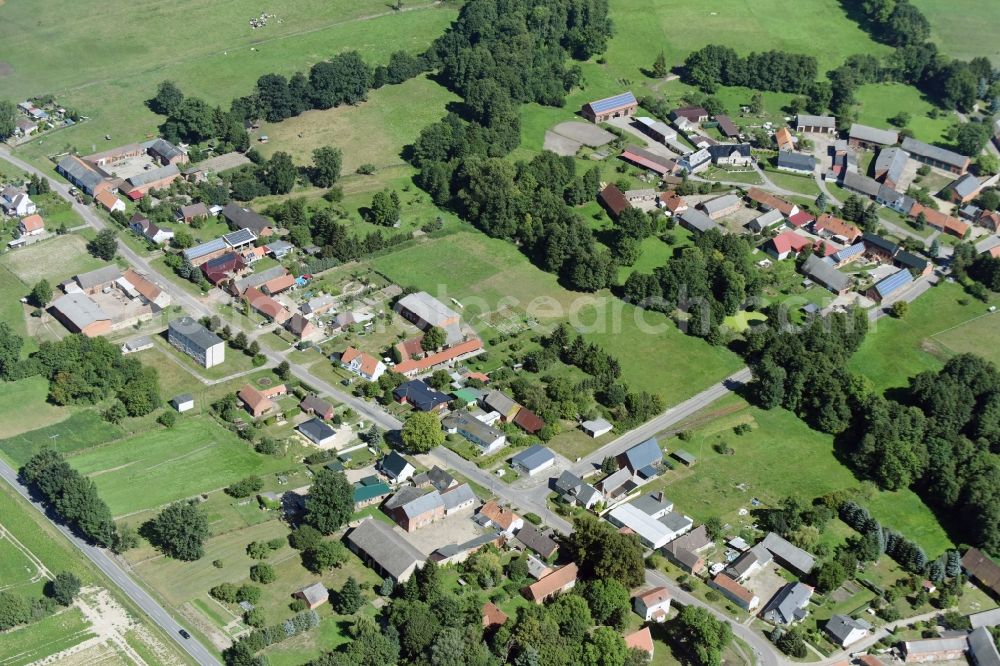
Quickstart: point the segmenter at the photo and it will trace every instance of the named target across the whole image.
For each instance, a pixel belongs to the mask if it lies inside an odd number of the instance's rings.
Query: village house
[[[210,368],[225,362],[225,345],[224,341],[191,317],[184,316],[170,321],[168,327],[168,340],[172,346],[193,358],[205,368]]]
[[[712,155],[707,148],[701,148],[683,157],[680,163],[681,168],[691,174],[697,174],[707,169],[712,164]]]
[[[314,444],[320,447],[326,447],[333,444],[337,434],[335,430],[317,417],[308,420],[298,425],[296,430]]]
[[[525,524],[517,533],[515,537],[515,541],[538,555],[546,560],[554,556],[559,547],[558,543],[549,536],[544,534],[534,526],[530,524]]]
[[[0,205],[6,215],[13,217],[23,217],[37,213],[37,207],[28,194],[12,186],[6,186],[0,193]]]
[[[368,506],[376,505],[380,503],[391,494],[391,489],[388,484],[379,480],[376,476],[372,475],[364,478],[354,484],[352,497],[354,504],[355,511],[358,511]]]
[[[862,620],[857,620],[846,615],[837,614],[832,616],[824,626],[824,630],[829,634],[833,642],[843,648],[847,647],[866,637],[871,629],[871,625],[867,622]]]
[[[64,326],[72,333],[79,333],[89,337],[101,336],[111,332],[112,328],[112,319],[96,303],[84,294],[80,293],[68,293],[54,300],[49,307],[50,313]]]
[[[845,244],[851,244],[857,241],[858,238],[862,236],[862,231],[851,223],[827,213],[819,216],[813,224],[813,229],[816,234],[824,238],[829,238]]]
[[[791,256],[794,257],[806,249],[812,246],[813,242],[812,240],[793,231],[787,230],[770,239],[764,244],[763,249],[768,255],[777,260],[783,260]]]
[[[874,164],[874,172],[875,180],[880,182],[894,191],[900,182],[910,155],[900,148],[891,147],[880,150]]]
[[[631,473],[639,475],[645,478],[650,478],[656,475],[662,464],[663,453],[659,446],[656,438],[652,437],[626,450],[617,456],[616,462],[620,468],[627,468]]]
[[[248,288],[243,295],[243,300],[255,311],[262,315],[269,320],[274,322],[280,325],[290,318],[291,314],[282,304],[271,297],[266,295],[256,288]]]
[[[776,166],[779,170],[797,174],[812,174],[816,166],[816,160],[813,156],[789,151],[780,151],[777,157]]]
[[[237,397],[251,416],[256,419],[276,409],[276,404],[271,399],[287,393],[287,389],[285,385],[281,384],[263,389],[257,389],[250,384],[246,384],[237,392]]]
[[[529,600],[537,604],[541,604],[557,595],[573,588],[576,584],[578,573],[578,566],[572,562],[557,569],[548,575],[523,589],[524,596]]]
[[[347,546],[380,575],[391,579],[396,583],[404,583],[413,575],[414,571],[426,562],[425,556],[400,535],[393,531],[392,527],[378,520],[366,519],[346,535]]]
[[[799,212],[799,207],[795,204],[780,198],[763,189],[752,187],[747,192],[748,199],[757,205],[762,211],[778,210],[787,218],[791,217]]]
[[[711,546],[713,542],[709,537],[706,526],[702,525],[670,542],[664,547],[664,552],[669,560],[687,572],[693,575],[698,575],[704,570],[706,565],[704,559],[698,554],[703,550]]]
[[[953,203],[960,204],[964,204],[972,200],[977,197],[983,185],[976,176],[970,173],[966,173],[947,186],[946,191],[949,198]]]
[[[317,341],[323,337],[322,331],[318,327],[313,324],[300,313],[294,313],[284,324],[285,329],[300,342],[306,341],[313,342]]]
[[[211,216],[207,207],[204,203],[200,202],[188,205],[181,206],[178,215],[180,221],[186,224],[190,224],[199,219],[205,219]]]
[[[174,232],[168,229],[164,229],[159,227],[153,223],[140,212],[135,212],[129,220],[129,227],[131,231],[142,236],[149,241],[154,243],[160,245],[169,241],[174,238]]]
[[[810,133],[833,134],[836,132],[836,119],[831,116],[810,115],[806,114],[798,114],[796,121],[796,131],[802,133]]]
[[[695,125],[708,121],[709,117],[709,113],[703,107],[697,106],[688,106],[675,109],[670,113],[669,118],[672,122],[682,118]]]
[[[663,208],[665,213],[671,216],[677,215],[685,212],[690,209],[685,199],[673,191],[660,193],[657,197],[657,205]]]
[[[746,225],[749,230],[755,233],[761,233],[772,229],[785,223],[785,218],[779,210],[772,209],[757,216]]]
[[[444,505],[440,491],[434,490],[427,493],[412,487],[408,486],[403,488],[387,501],[383,506],[383,510],[406,532],[412,532],[444,518]]]
[[[109,191],[102,191],[95,195],[94,199],[96,203],[109,213],[118,212],[124,213],[126,209],[125,203],[119,198]]]
[[[415,470],[414,466],[400,454],[397,451],[393,450],[379,461],[377,468],[393,483],[401,483],[413,477]]]
[[[788,127],[781,127],[775,132],[774,137],[777,147],[780,152],[787,152],[794,151],[795,147],[794,137]]]
[[[775,594],[762,611],[761,615],[764,620],[776,625],[790,625],[805,618],[807,614],[807,608],[813,592],[813,588],[799,582],[793,582],[785,585]]]
[[[738,137],[740,133],[739,129],[727,115],[721,114],[715,116],[714,119],[718,124],[718,129],[721,134],[727,138],[733,139]]]
[[[626,649],[630,651],[637,650],[646,654],[648,659],[652,659],[655,650],[655,646],[649,626],[645,626],[624,636],[623,639]]]
[[[750,144],[744,143],[742,144],[723,144],[711,145],[706,148],[714,164],[724,166],[748,166],[753,163]]]
[[[30,214],[20,220],[18,224],[18,232],[20,237],[27,237],[40,235],[45,232],[44,220],[39,214]]]
[[[274,280],[283,276],[288,275],[287,269],[282,266],[274,266],[274,267],[259,271],[238,279],[234,279],[228,286],[229,292],[235,296],[241,296],[248,288],[261,288],[266,284]]]
[[[460,360],[476,355],[484,349],[480,338],[474,337],[437,352],[425,355],[419,358],[413,358],[408,355],[399,363],[395,364],[393,368],[395,372],[411,377],[428,371],[440,366],[450,365]]]
[[[638,103],[632,92],[629,91],[618,95],[584,104],[580,114],[592,123],[602,123],[614,118],[632,116],[638,108]]]
[[[506,443],[506,435],[501,431],[481,421],[465,410],[458,410],[451,413],[442,420],[442,427],[446,432],[459,434],[466,439],[481,449],[482,454],[492,454],[501,449]]]
[[[326,421],[332,419],[335,413],[334,407],[314,394],[309,394],[299,402],[299,406],[303,413],[315,416]]]
[[[490,500],[481,506],[477,514],[477,522],[483,526],[495,528],[509,537],[513,537],[516,533],[524,527],[524,519],[507,507],[500,506],[495,500]]]
[[[721,232],[723,231],[722,227],[715,222],[711,217],[700,210],[694,209],[690,209],[679,216],[679,220],[682,227],[692,232],[700,235],[709,231],[714,230]]]
[[[235,252],[228,252],[202,263],[200,269],[206,280],[214,286],[218,286],[223,283],[233,279],[246,271],[248,267],[241,255]]]
[[[561,499],[571,505],[578,505],[584,508],[588,509],[602,499],[599,491],[568,470],[564,470],[556,480],[555,489]]]
[[[724,573],[720,573],[711,580],[709,585],[720,592],[721,594],[741,608],[752,614],[759,605],[759,598],[752,592],[731,577]]]
[[[449,396],[432,388],[422,380],[414,379],[399,385],[393,392],[394,399],[399,403],[411,405],[416,411],[427,412],[435,412],[439,413],[445,411],[450,400]]]
[[[660,623],[665,622],[670,612],[671,596],[666,587],[655,587],[651,589],[636,595],[633,599],[633,610],[646,622],[655,622]]]
[[[971,229],[971,225],[956,218],[939,211],[915,202],[909,212],[911,218],[916,219],[922,216],[926,223],[932,227],[939,230],[961,239],[965,237]]]
[[[433,327],[441,328],[446,334],[446,344],[451,345],[461,341],[463,337],[460,328],[460,318],[459,314],[426,292],[415,292],[404,296],[397,301],[394,308],[399,314],[422,330],[426,331]]]

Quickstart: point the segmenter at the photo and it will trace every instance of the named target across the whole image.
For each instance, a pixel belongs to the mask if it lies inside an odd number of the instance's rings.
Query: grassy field
[[[966,295],[958,284],[946,283],[931,289],[911,304],[908,314],[902,319],[883,318],[877,324],[876,330],[870,332],[849,363],[851,370],[868,376],[879,390],[906,385],[909,378],[923,371],[939,369],[947,358],[957,351],[974,351],[989,358],[997,359],[997,351],[982,339],[982,335],[995,336],[995,324],[990,318],[976,319],[986,312],[987,305]]]
[[[975,353],[987,359],[1000,366],[1000,327],[997,323],[996,313],[986,313],[965,323],[943,331],[932,336],[933,340],[955,353]]]
[[[116,7],[114,27],[101,17],[107,8],[93,0],[75,6],[74,21],[64,21],[62,4],[54,0],[39,2],[9,2],[0,9],[0,37],[9,48],[4,50],[13,71],[4,81],[11,97],[54,93],[61,104],[76,108],[91,119],[27,145],[19,152],[41,164],[44,157],[74,146],[85,152],[110,146],[104,136],[111,133],[113,142],[135,141],[153,134],[163,119],[147,110],[143,101],[151,97],[161,79],[175,80],[185,93],[228,107],[231,98],[250,93],[256,79],[269,71],[289,75],[348,48],[358,50],[369,63],[387,62],[390,52],[401,49],[420,52],[455,18],[457,8],[450,4],[438,7],[426,1],[407,4],[407,11],[395,12],[381,0],[348,1],[306,0],[271,8],[278,16],[256,32],[247,25],[250,19],[261,15],[261,6],[251,0],[224,0],[209,6],[196,0],[164,1]],[[128,47],[107,33],[129,25]],[[74,67],[64,66],[70,54],[80,55]],[[212,39],[204,39],[205,30],[211,31]],[[186,30],[183,26],[196,26],[202,29]]]
[[[287,462],[255,453],[248,445],[206,418],[181,418],[173,429],[157,429],[73,456],[69,460],[74,467],[94,480],[102,497],[117,516],[163,505],[172,501],[223,487],[248,475],[264,473],[287,466]]]
[[[39,621],[13,630],[4,634],[2,645],[2,657],[0,661],[4,666],[20,666],[29,664],[72,647],[94,636],[87,621],[79,609],[69,608]]]
[[[693,418],[698,422],[689,441],[670,439],[667,444],[668,452],[683,449],[695,455],[698,460],[692,468],[679,468],[666,474],[665,491],[684,512],[698,520],[716,516],[736,526],[753,522],[752,516],[738,516],[739,509],[751,509],[751,498],[758,498],[764,507],[773,506],[786,496],[793,495],[808,500],[831,491],[859,487],[861,482],[834,456],[832,437],[810,429],[792,413],[781,409],[765,411],[750,406],[739,397],[729,396]],[[917,541],[930,554],[938,554],[953,545],[933,514],[911,490],[893,493],[879,493],[867,504],[876,518]],[[720,455],[713,447],[724,441],[736,452],[732,455]],[[739,436],[731,430],[743,422],[753,426],[749,433]]]
[[[298,117],[276,124],[264,124],[259,132],[269,135],[269,142],[260,149],[263,154],[269,155],[278,150],[289,152],[297,163],[310,163],[312,150],[318,146],[332,145],[342,149],[344,156],[343,173],[352,173],[361,163],[371,163],[380,168],[405,164],[399,154],[402,147],[413,142],[422,128],[444,117],[446,104],[457,101],[458,97],[423,75],[399,85],[386,86],[371,93],[367,102],[357,105],[319,111],[308,111]]]
[[[48,393],[48,381],[40,376],[36,376],[14,382],[0,382],[0,437],[7,438],[56,423],[69,416],[69,409],[50,404],[46,400]]]
[[[68,234],[5,253],[0,259],[0,264],[8,269],[30,288],[34,284],[41,279],[47,279],[54,287],[60,282],[77,274],[99,268],[107,263],[93,257],[86,250],[86,241],[77,234]]]
[[[624,377],[632,388],[658,393],[669,403],[680,401],[736,370],[740,364],[736,356],[725,350],[708,346],[701,341],[684,335],[662,315],[643,312],[621,302],[606,293],[584,294],[569,291],[561,287],[554,276],[534,267],[509,243],[488,238],[478,233],[459,232],[440,239],[425,242],[375,260],[373,266],[403,286],[416,286],[446,301],[452,296],[464,305],[463,317],[475,324],[477,314],[499,309],[504,305],[519,312],[528,311],[543,326],[567,319],[590,340],[597,342],[621,361]],[[488,338],[491,332],[485,329],[480,332]]]
[[[889,127],[888,118],[896,116],[899,112],[904,111],[912,115],[908,126],[917,138],[930,143],[948,143],[943,137],[943,133],[958,120],[943,110],[937,118],[933,118],[928,115],[935,107],[915,88],[901,84],[874,84],[859,87],[855,95],[859,103],[858,110],[858,122],[877,127]]]
[[[932,38],[943,52],[956,58],[967,59],[978,56],[985,56],[990,58],[995,66],[1000,65],[1000,49],[993,41],[975,38],[979,35],[994,34],[1000,29],[1000,4],[993,2],[982,2],[975,0],[913,0],[913,4],[923,12],[931,24]]]
[[[84,410],[76,413],[62,421],[0,440],[0,453],[15,465],[21,465],[43,447],[53,448],[65,454],[69,454],[117,439],[124,435],[123,428],[105,422],[94,410]]]

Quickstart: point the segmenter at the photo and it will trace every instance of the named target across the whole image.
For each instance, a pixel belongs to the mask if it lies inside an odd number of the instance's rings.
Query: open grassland
[[[1000,367],[1000,321],[995,313],[986,313],[965,323],[933,335],[933,340],[955,353],[973,353],[983,357]]]
[[[1000,46],[988,36],[995,36],[1000,28],[1000,3],[977,0],[913,0],[913,4],[923,12],[931,24],[932,38],[943,52],[956,58],[969,59],[978,56],[985,56],[991,59],[995,67],[1000,65]]]
[[[67,454],[116,440],[124,435],[124,429],[103,420],[95,410],[85,410],[76,413],[64,420],[0,440],[0,453],[13,464],[19,466],[44,447],[52,448],[62,453]],[[26,379],[13,385],[17,386]]]
[[[446,104],[458,101],[458,97],[424,75],[398,85],[389,85],[370,92],[367,101],[355,106],[345,106],[332,109],[307,111],[299,116],[279,123],[262,125],[260,133],[268,135],[268,143],[260,147],[262,154],[269,155],[278,150],[289,152],[297,163],[309,163],[312,158],[311,153],[317,146],[330,145],[340,148],[344,153],[343,173],[351,173],[363,163],[373,164],[380,168],[405,164],[400,156],[401,148],[415,140],[422,128],[446,116]]]
[[[94,636],[87,621],[80,610],[76,608],[68,608],[34,623],[5,632],[0,643],[0,666],[20,666],[33,663],[77,645]]]
[[[67,408],[55,406],[47,402],[48,386],[47,380],[39,376],[35,376],[14,382],[0,382],[0,437],[7,438],[56,423],[70,415]]]
[[[80,236],[73,234],[67,234],[5,253],[0,260],[0,264],[8,269],[29,288],[41,279],[47,279],[53,287],[76,274],[99,268],[107,263],[91,256],[86,249],[86,241]]]
[[[94,480],[102,497],[116,516],[159,506],[173,501],[220,488],[249,475],[263,473],[284,467],[287,463],[278,459],[257,454],[245,443],[207,418],[181,416],[173,429],[157,429],[73,456],[68,460],[74,467]]]
[[[32,555],[14,540],[13,536],[4,530],[0,530],[0,582],[0,590],[9,591],[18,591],[22,588],[39,582],[42,578],[42,574]]]
[[[878,321],[876,329],[870,332],[849,363],[849,368],[870,378],[879,390],[906,385],[909,378],[924,371],[939,369],[948,357],[959,351],[972,351],[997,361],[996,348],[989,345],[988,340],[995,338],[996,323],[990,318],[976,320],[987,311],[987,305],[968,296],[958,284],[944,283],[928,291],[912,303],[906,316],[902,319],[884,318]],[[976,319],[965,327],[961,325]]]
[[[521,312],[527,311],[544,327],[566,320],[584,332],[586,338],[600,344],[621,361],[624,378],[632,388],[657,393],[671,404],[690,396],[738,369],[741,363],[732,353],[683,334],[661,314],[643,312],[614,298],[609,293],[585,294],[568,291],[558,284],[556,277],[535,267],[511,244],[475,233],[460,232],[431,240],[379,258],[373,262],[375,268],[403,286],[416,286],[447,302],[452,296],[464,305],[463,318],[475,324],[477,314],[506,307]],[[493,331],[483,329],[481,333],[488,339]]]
[[[859,103],[858,110],[858,122],[876,127],[891,128],[887,120],[901,112],[909,113],[911,117],[907,127],[912,130],[917,138],[926,142],[950,144],[943,136],[949,127],[957,122],[956,118],[947,112],[939,110],[938,117],[933,118],[929,115],[936,107],[925,99],[923,95],[914,87],[895,83],[860,86],[855,95]]]
[[[832,491],[860,487],[860,481],[835,457],[833,437],[810,429],[792,413],[782,409],[765,411],[750,406],[739,397],[730,396],[695,416],[690,441],[672,439],[666,444],[669,451],[684,449],[699,459],[691,469],[681,466],[666,474],[665,492],[686,512],[700,521],[715,516],[736,526],[753,522],[752,515],[738,516],[739,509],[752,509],[751,498],[758,498],[764,507],[777,505],[783,497],[794,495],[806,501]],[[892,493],[877,492],[871,500],[861,500],[884,525],[895,529],[915,540],[933,557],[953,545],[935,516],[911,490]],[[735,451],[732,455],[718,454],[714,447],[724,441]],[[732,429],[742,423],[751,424],[752,430],[740,437]]]
[[[360,2],[308,0],[273,8],[283,23],[272,19],[268,27],[252,32],[247,22],[261,12],[260,5],[249,0],[232,0],[208,5],[192,0],[123,5],[114,22],[106,22],[106,7],[88,0],[93,7],[75,7],[73,21],[57,21],[52,12],[62,12],[61,4],[52,0],[42,10],[51,29],[41,40],[37,29],[22,29],[25,38],[46,46],[46,58],[13,63],[14,90],[21,96],[53,92],[62,104],[76,108],[91,119],[19,149],[25,156],[42,164],[44,156],[75,146],[85,153],[98,146],[107,147],[106,133],[116,142],[135,141],[154,134],[162,119],[145,108],[144,101],[153,95],[159,80],[173,79],[185,93],[228,108],[233,97],[249,94],[259,76],[272,72],[290,75],[346,49],[356,49],[370,63],[385,63],[393,50],[423,51],[457,14],[455,5],[436,6],[425,2],[407,5],[407,11],[393,12],[386,3],[374,0]],[[15,6],[17,22],[5,26],[15,30],[22,20],[34,25],[35,3],[18,2],[0,8],[0,19]],[[9,30],[0,28],[8,52],[30,59],[37,43],[19,47],[7,39]],[[86,44],[88,50],[75,67],[65,67],[66,52]],[[96,36],[122,25],[132,25],[127,38],[103,40]],[[38,64],[53,58],[60,64],[50,66],[57,74],[32,80],[35,72],[49,69]],[[164,35],[180,36],[180,40],[164,39]],[[75,21],[84,15],[94,20]],[[204,39],[208,29],[213,38]],[[110,45],[114,55],[105,52]]]

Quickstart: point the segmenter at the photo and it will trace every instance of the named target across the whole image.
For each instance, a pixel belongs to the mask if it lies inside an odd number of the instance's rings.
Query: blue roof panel
[[[629,105],[637,104],[636,99],[631,91],[615,96],[591,102],[589,105],[594,112],[600,113],[624,106]]]
[[[212,240],[185,250],[184,249],[183,254],[188,260],[193,260],[219,250],[227,248],[225,241],[221,238],[217,238]]]
[[[913,280],[912,276],[908,270],[904,269],[883,279],[875,285],[875,289],[880,296],[884,298],[904,287],[910,284]]]
[[[838,251],[833,256],[834,260],[839,263],[847,259],[858,255],[864,252],[865,248],[864,243],[856,243],[856,244]]]

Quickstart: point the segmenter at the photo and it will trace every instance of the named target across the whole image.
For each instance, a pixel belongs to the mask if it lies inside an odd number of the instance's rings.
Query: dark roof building
[[[662,462],[663,454],[658,444],[657,439],[653,437],[628,449],[618,456],[618,462],[619,466],[629,468],[634,474],[645,468],[653,466],[657,466]]]
[[[735,138],[740,134],[739,129],[727,115],[717,115],[714,119],[718,124],[718,128],[721,133],[728,138]]]
[[[806,609],[813,592],[813,588],[798,582],[787,584],[778,591],[765,607],[762,613],[764,619],[776,625],[787,625],[804,618],[807,614]]]
[[[620,158],[641,168],[645,168],[662,176],[676,171],[678,166],[676,162],[669,158],[658,155],[647,150],[633,145],[628,145],[620,156]],[[608,187],[615,187],[612,184]]]
[[[812,173],[816,165],[816,160],[813,156],[800,153],[785,151],[780,151],[777,158],[777,168],[802,173]]]
[[[527,548],[537,553],[542,557],[547,559],[553,555],[559,548],[558,544],[550,537],[544,534],[531,524],[527,524],[518,531],[515,538]]]
[[[416,410],[425,412],[440,409],[450,401],[449,396],[432,388],[423,381],[418,379],[414,379],[404,383],[394,389],[393,394],[396,400],[402,403],[412,405]]]
[[[847,275],[836,270],[833,265],[817,255],[810,255],[802,265],[802,272],[813,281],[835,293],[841,294],[846,292],[851,283],[851,278]]]
[[[995,596],[1000,597],[1000,567],[983,552],[977,548],[973,547],[968,549],[962,558],[962,566],[971,577],[977,580]]]
[[[909,137],[904,137],[901,145],[913,158],[926,164],[947,170],[957,174],[964,174],[970,163],[969,158],[949,150],[928,144]]]
[[[378,572],[393,579],[397,583],[405,582],[426,560],[423,554],[414,547],[405,539],[396,533],[391,526],[374,519],[365,520],[345,537],[349,548],[363,559]]]
[[[627,209],[632,207],[625,196],[617,186],[610,184],[600,191],[598,195],[598,200],[612,218],[616,219]]]
[[[269,235],[272,231],[273,224],[271,220],[261,215],[250,209],[242,207],[234,203],[229,203],[223,208],[222,213],[223,217],[234,227],[238,229],[248,229],[254,232],[258,236],[264,236]]]
[[[624,93],[585,104],[581,109],[581,114],[590,121],[596,123],[603,122],[616,117],[625,117],[633,115],[638,107],[638,103],[632,92],[628,91]]]

